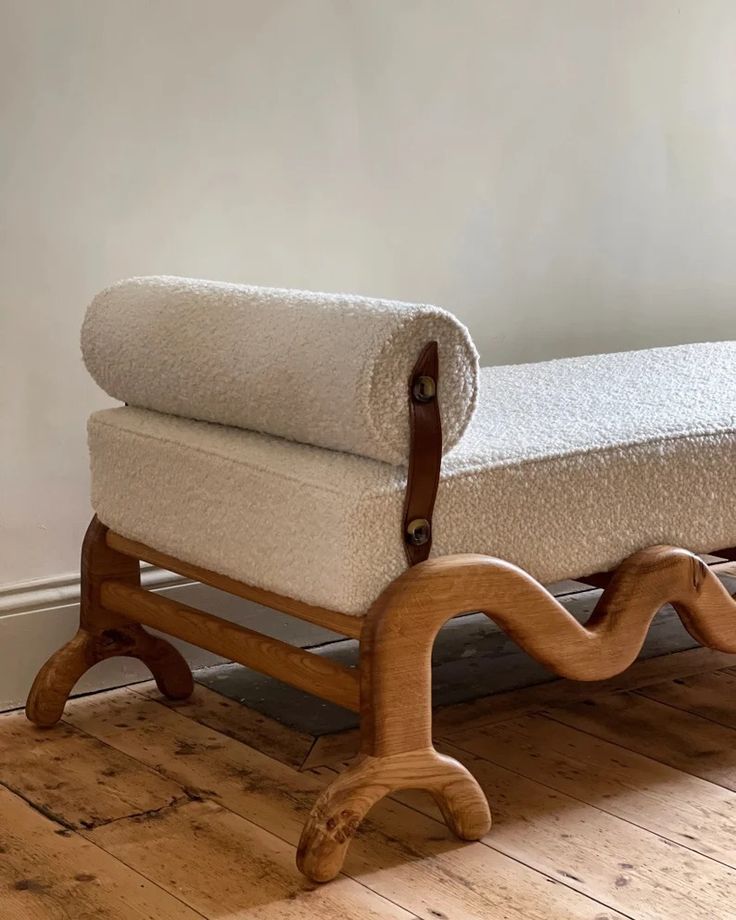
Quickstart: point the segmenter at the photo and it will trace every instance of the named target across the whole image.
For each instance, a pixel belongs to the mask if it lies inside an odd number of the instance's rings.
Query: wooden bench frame
[[[540,583],[511,563],[484,555],[457,555],[426,559],[411,566],[385,589],[364,616],[354,616],[300,602],[192,565],[112,532],[95,518],[89,526],[82,548],[80,623],[76,636],[49,659],[35,679],[26,706],[27,717],[40,727],[55,725],[76,682],[92,665],[116,655],[138,658],[150,668],[161,692],[171,699],[186,699],[194,689],[191,671],[181,654],[168,642],[144,629],[150,627],[272,676],[361,714],[361,751],[355,762],[320,795],[303,830],[297,857],[299,868],[314,881],[328,881],[340,871],[349,841],[372,805],[396,789],[423,788],[433,795],[451,829],[462,839],[477,840],[489,831],[491,820],[487,800],[473,776],[457,760],[437,753],[431,741],[431,652],[436,635],[448,618],[480,610],[497,623],[522,649],[559,676],[580,680],[600,680],[620,673],[636,659],[655,613],[668,602],[674,606],[691,635],[704,646],[736,654],[736,603],[702,559],[683,549],[661,546],[642,550],[625,560],[613,573],[592,575],[582,581],[605,588],[589,620],[582,626]],[[346,668],[325,658],[141,588],[140,561],[148,562],[192,579],[359,640],[360,667]],[[418,492],[407,487],[406,517],[430,518],[434,497],[428,456],[440,471],[441,443],[416,436],[412,428],[412,442],[425,447],[412,457],[419,472]],[[437,408],[420,416],[417,423],[432,426],[439,418]],[[736,559],[735,550],[719,550],[715,555]]]
[[[475,840],[488,833],[491,821],[487,801],[475,779],[460,763],[435,751],[431,735],[431,651],[437,632],[448,619],[472,611],[483,611],[528,653],[559,676],[580,680],[601,680],[619,673],[636,659],[654,614],[666,603],[672,603],[692,636],[704,646],[736,654],[736,603],[702,559],[685,550],[661,546],[644,550],[627,559],[610,577],[591,577],[591,583],[608,582],[588,622],[581,626],[544,587],[514,565],[487,556],[461,555],[433,558],[409,569],[389,585],[364,617],[351,616],[301,603],[198,568],[115,534],[94,518],[83,543],[80,625],[76,636],[50,658],[34,680],[25,712],[36,725],[49,728],[59,720],[76,681],[93,665],[114,655],[138,658],[150,668],[161,692],[171,699],[185,699],[193,690],[192,672],[179,652],[167,641],[146,631],[148,626],[241,663],[361,714],[361,754],[319,797],[306,823],[298,851],[298,867],[314,881],[328,881],[340,871],[349,840],[372,805],[385,795],[403,788],[424,788],[434,796],[452,830],[462,839]],[[352,669],[141,588],[141,560],[360,640],[360,667]],[[736,554],[724,549],[715,554],[727,558]]]

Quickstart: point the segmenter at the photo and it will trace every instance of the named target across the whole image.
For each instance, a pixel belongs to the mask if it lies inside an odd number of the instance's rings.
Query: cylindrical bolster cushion
[[[349,296],[263,288],[172,277],[147,277],[122,281],[101,292],[89,306],[82,330],[82,349],[86,366],[97,383],[111,396],[128,404],[171,414],[255,430],[323,447],[351,452],[399,465],[408,461],[408,379],[422,347],[432,340],[439,341],[439,396],[445,453],[459,441],[475,409],[479,358],[466,328],[448,312],[435,307]]]

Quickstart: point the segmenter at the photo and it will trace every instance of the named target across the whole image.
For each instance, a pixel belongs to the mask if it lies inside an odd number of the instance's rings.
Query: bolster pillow
[[[155,411],[264,432],[305,443],[349,452],[400,465],[408,463],[408,380],[423,346],[435,339],[439,344],[439,397],[445,453],[459,441],[475,409],[479,359],[467,329],[453,316],[440,308],[352,296],[283,290],[170,277],[149,277],[124,280],[99,293],[88,308],[82,331],[82,350],[87,369],[98,384],[115,399]]]

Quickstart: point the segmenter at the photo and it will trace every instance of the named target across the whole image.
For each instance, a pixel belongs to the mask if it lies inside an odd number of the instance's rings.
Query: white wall
[[[251,0],[0,0],[0,413],[0,585],[74,570],[88,511],[84,423],[89,410],[106,403],[81,368],[76,337],[85,304],[98,289],[121,276],[147,273],[175,273],[267,284],[343,290],[442,303],[468,322],[486,361],[507,361],[732,336],[736,286],[736,5],[728,0]]]

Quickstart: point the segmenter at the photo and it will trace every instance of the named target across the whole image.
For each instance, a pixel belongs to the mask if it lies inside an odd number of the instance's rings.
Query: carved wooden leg
[[[370,808],[385,796],[402,789],[417,788],[430,792],[439,806],[450,829],[462,840],[478,840],[490,830],[491,819],[486,798],[472,775],[457,761],[430,748],[376,757],[363,754],[320,795],[311,812],[301,837],[296,861],[301,871],[311,879],[320,882],[329,881],[340,872],[350,840]]]
[[[80,627],[74,638],[49,658],[35,678],[26,706],[26,714],[29,720],[42,727],[50,727],[61,718],[64,706],[75,684],[89,668],[110,657],[123,656],[136,658],[144,662],[151,671],[161,692],[172,699],[183,699],[191,694],[193,687],[191,672],[184,658],[169,642],[146,631],[143,627],[122,615],[102,608],[99,595],[100,583],[107,578],[121,579],[137,586],[140,581],[139,561],[108,548],[106,541],[107,529],[95,517],[87,530],[82,550],[80,614]]]
[[[310,815],[300,842],[298,862],[303,872],[318,882],[328,880],[340,870],[349,839],[372,804],[393,790],[410,787],[428,789],[438,801],[449,824],[462,838],[475,839],[488,830],[490,819],[485,799],[476,782],[459,763],[435,753],[430,738],[431,709],[430,654],[436,633],[447,619],[464,611],[483,611],[526,651],[556,674],[576,680],[601,680],[619,673],[631,664],[639,653],[654,614],[667,603],[672,603],[692,636],[706,646],[736,654],[736,603],[706,565],[691,552],[673,547],[655,546],[631,555],[614,573],[586,625],[581,624],[533,578],[509,562],[480,555],[447,556],[418,564],[391,583],[368,613],[361,637],[361,711],[362,753],[355,763],[322,793]]]
[[[491,821],[487,800],[475,779],[459,762],[434,750],[431,737],[431,651],[438,629],[451,616],[428,605],[415,604],[410,596],[405,603],[395,603],[390,591],[385,593],[368,613],[361,637],[361,753],[352,765],[321,793],[310,814],[299,843],[297,863],[302,872],[314,881],[327,882],[340,872],[350,840],[370,808],[388,793],[407,788],[424,789],[432,794],[442,811],[448,826],[463,840],[477,840],[489,832]]]

